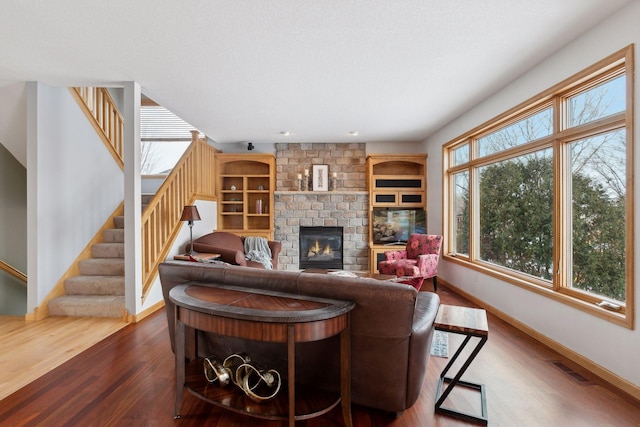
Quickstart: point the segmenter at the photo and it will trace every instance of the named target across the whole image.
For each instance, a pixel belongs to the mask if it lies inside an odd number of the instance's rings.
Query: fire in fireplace
[[[343,231],[342,227],[308,227],[300,226],[299,265],[300,269],[314,268],[331,269],[343,269]]]

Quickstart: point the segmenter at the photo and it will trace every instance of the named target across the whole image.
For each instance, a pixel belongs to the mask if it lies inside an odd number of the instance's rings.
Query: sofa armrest
[[[278,266],[278,258],[282,248],[282,243],[279,241],[268,241],[268,245],[270,249],[272,257],[272,266],[274,270],[277,270]]]
[[[409,346],[409,352],[407,386],[407,407],[413,405],[418,398],[425,378],[434,332],[434,323],[440,303],[440,298],[436,293],[428,292],[419,292],[416,302],[412,327],[412,334]]]
[[[243,252],[232,249],[222,248],[209,245],[201,243],[194,242],[193,247],[196,252],[205,253],[217,253],[221,255],[219,260],[232,264],[246,266],[247,262],[245,256]]]

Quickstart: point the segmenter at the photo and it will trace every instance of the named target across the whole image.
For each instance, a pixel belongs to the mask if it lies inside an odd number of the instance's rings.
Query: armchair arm
[[[392,251],[386,251],[384,252],[385,258],[385,260],[392,261],[390,260],[407,259],[407,251],[405,250],[394,250]]]
[[[418,268],[422,275],[426,278],[437,276],[437,271],[439,258],[439,254],[424,254],[418,256],[417,264]]]

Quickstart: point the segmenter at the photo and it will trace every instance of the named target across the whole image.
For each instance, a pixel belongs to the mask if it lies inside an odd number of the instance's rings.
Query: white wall
[[[372,154],[413,154],[426,153],[423,144],[414,142],[366,142],[366,151],[367,155]]]
[[[121,171],[67,89],[47,86],[41,83],[29,82],[28,86],[27,125],[28,259],[28,311],[32,312],[50,292],[72,262],[77,257],[124,198],[123,176]]]
[[[26,113],[27,109],[26,100],[26,82],[0,82],[0,118],[0,144],[4,145],[9,151],[25,168],[27,163],[26,156]]]
[[[0,259],[22,272],[27,273],[27,191],[26,168],[0,143]],[[26,284],[5,272],[0,272],[0,315],[8,315],[17,316],[26,314],[27,298],[27,291]],[[26,146],[25,140],[22,144]]]
[[[438,271],[440,277],[575,352],[617,375],[636,386],[640,386],[640,368],[637,362],[640,351],[640,331],[619,326],[539,295],[458,265],[444,261]],[[635,57],[638,58],[637,45],[640,41],[640,2],[633,2],[619,12],[556,53],[523,76],[443,128],[425,142],[429,156],[428,173],[429,190],[427,199],[430,210],[430,227],[435,231],[442,232],[442,145],[490,119],[632,43],[636,43]],[[636,233],[634,239],[636,249],[634,262],[636,291],[635,296],[636,318],[640,309],[640,266],[639,225],[640,209],[635,210]],[[635,200],[640,200],[640,174],[635,173]],[[640,166],[640,150],[636,150],[634,160],[637,170]],[[635,108],[635,123],[640,125],[640,108]],[[635,138],[636,142],[640,141],[636,125]],[[636,58],[636,76],[640,68]],[[640,83],[637,76],[635,86]]]

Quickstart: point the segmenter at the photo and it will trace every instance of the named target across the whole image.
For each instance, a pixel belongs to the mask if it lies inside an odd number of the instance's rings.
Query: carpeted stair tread
[[[97,317],[121,317],[125,308],[125,296],[85,295],[65,295],[51,300],[48,304],[50,315],[55,316]]]
[[[125,222],[124,216],[115,216],[114,219],[114,227],[117,229],[124,229],[124,220]]]
[[[145,193],[141,195],[141,212],[144,212],[155,195],[156,194],[147,194]]]
[[[124,252],[125,248],[124,243],[99,243],[92,245],[91,251],[94,258],[124,258]]]
[[[80,261],[78,265],[79,269],[80,275],[93,276],[124,276],[125,272],[125,263],[123,258],[92,258]]]
[[[124,241],[124,229],[106,229],[103,233],[104,242],[107,243],[123,243]]]
[[[65,280],[65,291],[67,295],[105,295],[124,296],[125,292],[125,280],[124,276],[76,276]]]
[[[92,257],[78,262],[79,275],[65,280],[64,286],[66,295],[50,300],[48,306],[50,315],[59,316],[92,317],[122,317],[125,310],[125,281],[124,274],[125,270],[124,253],[124,216],[114,216],[114,228],[110,228],[103,231],[103,242],[92,245],[91,250]]]

